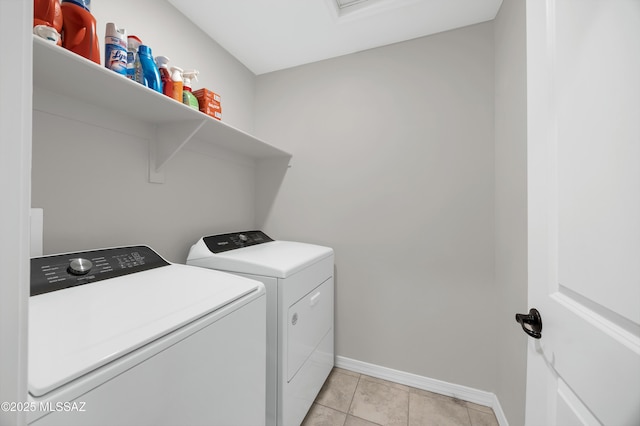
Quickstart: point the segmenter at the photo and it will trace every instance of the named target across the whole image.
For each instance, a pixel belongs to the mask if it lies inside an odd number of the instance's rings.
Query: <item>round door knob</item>
[[[68,269],[69,272],[74,275],[85,275],[90,271],[92,267],[92,263],[90,260],[82,258],[75,258],[70,261]]]

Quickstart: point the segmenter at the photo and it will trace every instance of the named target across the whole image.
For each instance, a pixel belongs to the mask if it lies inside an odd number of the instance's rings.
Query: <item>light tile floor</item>
[[[304,426],[374,426],[378,425],[429,426],[499,426],[497,420],[491,408],[399,384],[338,368],[334,368],[324,385],[302,424]]]

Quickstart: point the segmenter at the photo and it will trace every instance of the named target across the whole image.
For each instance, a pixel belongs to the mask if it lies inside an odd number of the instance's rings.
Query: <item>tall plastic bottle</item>
[[[139,46],[143,43],[138,37],[134,35],[127,36],[127,77],[139,83],[143,84],[143,77],[142,68],[138,53]]]
[[[158,67],[162,83],[162,91],[166,96],[171,97],[173,96],[173,85],[170,73],[168,67],[169,58],[165,56],[157,56],[155,59]]]
[[[41,25],[53,28],[59,35],[61,33],[63,24],[63,17],[60,2],[60,0],[34,0],[34,19],[33,23],[34,27]],[[61,45],[61,38],[58,39],[58,44]]]
[[[199,111],[199,104],[197,98],[193,95],[191,85],[191,81],[195,79],[196,81],[199,73],[197,70],[192,70],[183,72],[183,103]]]
[[[139,56],[142,67],[143,77],[143,84],[148,87],[162,94],[162,86],[159,72],[156,64],[153,58],[151,47],[144,45],[140,45],[138,51]]]
[[[183,70],[178,67],[171,67],[171,71],[172,89],[173,89],[172,96],[175,100],[181,103],[183,102]]]
[[[99,41],[96,32],[96,20],[90,12],[90,0],[62,0],[61,9],[63,17],[62,37],[62,46],[67,49],[88,59],[100,65],[100,56]]]
[[[127,41],[126,30],[123,28],[119,28],[113,23],[106,23],[105,40],[105,67],[123,75],[127,75]]]

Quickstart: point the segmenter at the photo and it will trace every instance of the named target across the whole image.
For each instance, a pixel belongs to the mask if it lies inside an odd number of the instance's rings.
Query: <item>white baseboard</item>
[[[498,400],[497,396],[493,393],[471,388],[442,381],[380,366],[336,355],[335,366],[359,373],[428,391],[456,398],[462,400],[492,408],[495,414],[500,426],[508,426],[507,420]]]

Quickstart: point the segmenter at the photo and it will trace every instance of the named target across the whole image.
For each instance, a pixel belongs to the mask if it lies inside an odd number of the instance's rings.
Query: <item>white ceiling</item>
[[[503,0],[369,0],[359,2],[355,5],[339,10],[335,0],[167,0],[236,58],[257,75],[428,35],[490,20],[495,16]]]

